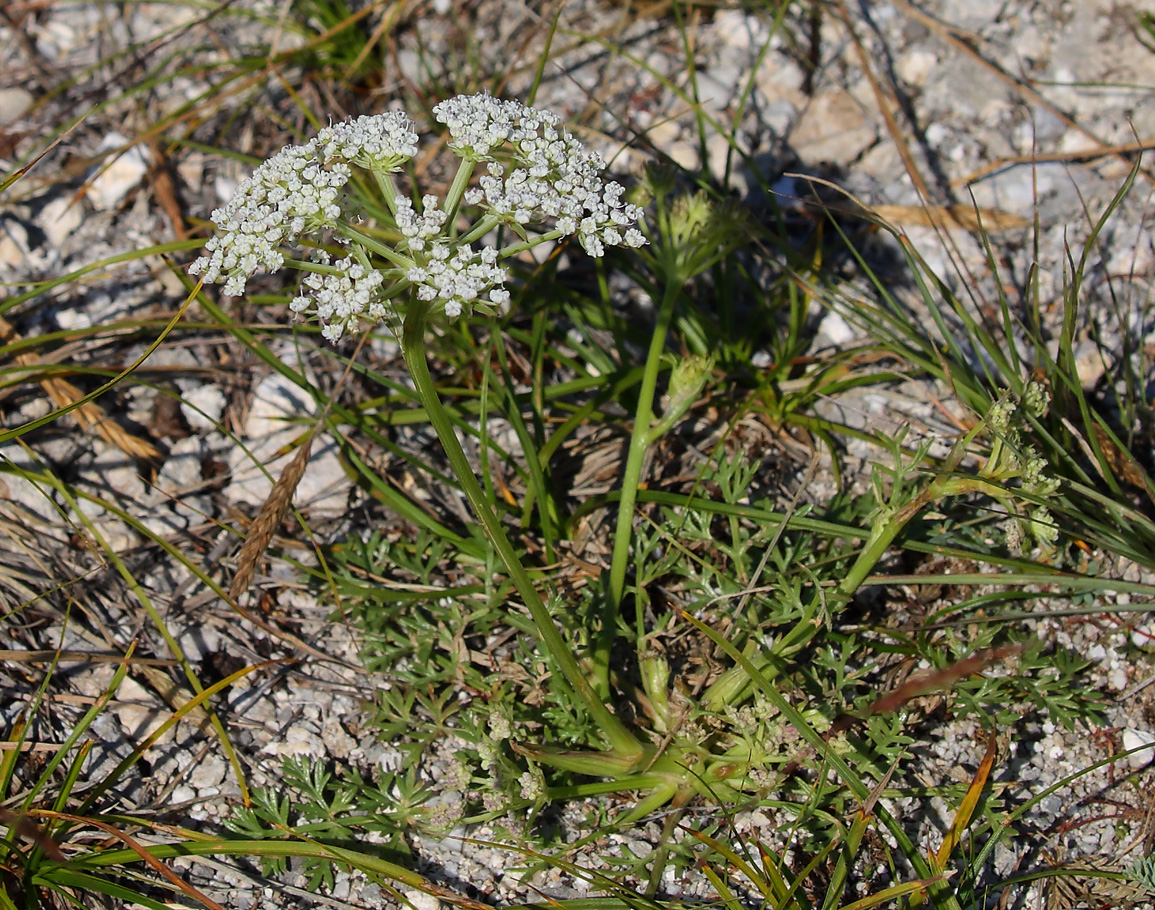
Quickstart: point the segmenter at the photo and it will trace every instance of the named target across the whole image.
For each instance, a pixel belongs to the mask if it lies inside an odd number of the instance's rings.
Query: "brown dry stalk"
[[[285,468],[273,487],[252,524],[238,557],[236,574],[229,589],[230,600],[236,601],[251,585],[256,564],[262,557],[276,530],[285,518],[291,504],[294,493],[307,467],[317,429],[324,420],[323,414],[321,419],[306,436],[293,459]]]
[[[0,662],[36,663],[43,662],[121,663],[125,660],[123,654],[102,653],[73,650],[36,650],[0,649]],[[176,665],[176,661],[169,659],[134,658],[128,662],[133,665],[163,666],[168,667]]]
[[[884,221],[907,226],[923,226],[932,227],[940,223],[970,231],[981,231],[992,232],[1025,227],[1031,223],[1026,218],[996,209],[958,204],[949,206],[932,206],[874,205],[868,207],[868,211]]]

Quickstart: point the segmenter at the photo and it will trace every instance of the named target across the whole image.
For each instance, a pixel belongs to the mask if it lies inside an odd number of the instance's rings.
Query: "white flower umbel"
[[[603,181],[604,160],[566,132],[557,115],[484,95],[460,96],[436,105],[434,115],[449,131],[449,147],[463,159],[444,203],[431,193],[421,197],[420,210],[395,185],[393,175],[418,153],[418,138],[412,121],[400,111],[365,117],[324,128],[307,144],[286,148],[263,164],[241,185],[231,201],[211,216],[219,231],[190,270],[208,283],[222,283],[226,295],[243,295],[248,279],[258,272],[275,272],[287,264],[306,272],[291,308],[297,315],[317,317],[325,338],[335,343],[349,332],[378,323],[392,311],[404,312],[406,296],[451,319],[474,312],[489,315],[508,302],[507,273],[497,262],[540,243],[574,235],[589,254],[599,258],[609,246],[641,247],[646,241],[636,226],[642,210],[622,201],[622,185]],[[397,233],[392,247],[358,229],[360,207],[347,192],[355,167],[368,173],[381,192],[390,223],[378,226]],[[502,249],[473,246],[500,224],[507,226],[519,241]],[[286,258],[286,251],[322,247],[339,253],[312,256],[312,261]],[[485,172],[470,190],[474,168],[485,161]],[[462,204],[481,216],[470,222],[463,220]]]
[[[641,210],[622,201],[623,187],[602,180],[605,163],[565,131],[558,116],[480,94],[460,96],[435,106],[435,118],[449,129],[449,146],[462,160],[443,201],[433,194],[400,193],[393,175],[418,153],[417,136],[409,117],[393,112],[326,127],[304,146],[287,148],[258,168],[226,206],[212,214],[219,231],[191,269],[206,282],[222,283],[227,295],[242,295],[249,277],[289,265],[305,273],[290,309],[299,316],[316,316],[330,342],[385,319],[395,329],[418,396],[478,521],[499,555],[534,622],[542,644],[611,747],[612,766],[623,774],[640,769],[647,761],[646,750],[594,691],[507,537],[501,522],[475,476],[438,393],[426,363],[424,340],[429,318],[491,313],[509,302],[506,271],[499,263],[538,244],[574,235],[589,255],[602,256],[607,246],[640,246],[647,242],[636,226]],[[348,192],[356,168],[380,190],[384,216],[371,230],[359,224],[368,206],[357,205]],[[518,241],[502,248],[476,245],[504,225]],[[477,188],[468,190],[476,166],[484,160],[487,169]],[[309,249],[307,259],[286,259],[285,248]]]

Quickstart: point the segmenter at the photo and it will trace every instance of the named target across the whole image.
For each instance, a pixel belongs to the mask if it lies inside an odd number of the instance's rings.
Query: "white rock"
[[[196,663],[205,659],[209,655],[221,649],[221,637],[219,632],[210,625],[198,624],[185,629],[178,637],[178,642],[187,659],[191,662]]]
[[[681,125],[674,119],[661,119],[648,128],[646,135],[647,139],[660,151],[670,148],[677,140],[681,133]]]
[[[783,136],[792,129],[798,115],[798,108],[793,102],[785,98],[780,98],[763,104],[763,122],[769,131],[776,137]]]
[[[172,714],[171,710],[161,706],[156,696],[151,693],[130,677],[126,677],[118,688],[113,705],[112,710],[129,741],[138,744],[156,731]],[[167,742],[173,738],[175,726],[168,730],[158,739],[157,743]]]
[[[1010,167],[970,186],[976,203],[980,206],[1001,209],[1015,214],[1032,213],[1037,200],[1055,191],[1057,180],[1061,177],[1056,166],[1047,162],[1030,166],[1020,166]]]
[[[33,95],[22,87],[0,88],[0,127],[6,126],[18,120],[32,105],[35,99]]]
[[[140,544],[139,535],[125,523],[105,510],[102,505],[84,499],[78,501],[78,507],[92,525],[91,533],[83,521],[75,519],[76,526],[84,529],[83,533],[86,541],[92,532],[100,538],[91,542],[99,550],[107,549],[120,554]]]
[[[211,788],[215,790],[225,778],[227,767],[224,760],[217,755],[209,754],[199,762],[195,764],[188,776],[187,783],[203,795],[204,791]]]
[[[25,226],[20,222],[12,218],[5,218],[0,221],[0,267],[8,266],[15,267],[25,262],[29,256],[30,246],[28,232]]]
[[[922,86],[938,63],[937,55],[929,50],[919,49],[911,52],[902,57],[898,63],[898,74],[902,80],[911,86]]]
[[[70,677],[70,683],[79,695],[96,698],[106,695],[116,673],[116,667],[110,663],[108,664],[96,664]]]
[[[1155,647],[1155,624],[1148,622],[1137,624],[1132,630],[1130,636],[1131,641],[1134,646],[1142,648],[1150,648]]]
[[[202,479],[201,458],[202,460],[201,441],[197,436],[190,436],[176,441],[170,449],[169,456],[157,476],[156,483],[157,488],[169,496],[178,496],[182,491],[198,485]]]
[[[1083,389],[1090,390],[1094,388],[1105,373],[1106,368],[1103,354],[1096,343],[1090,340],[1085,340],[1076,345],[1073,352],[1075,359],[1075,369]]]
[[[847,167],[877,140],[876,127],[858,102],[843,90],[827,90],[814,97],[809,105],[803,110],[794,130],[787,138],[803,162],[810,164],[825,162]]]
[[[742,159],[732,147],[727,137],[718,133],[711,133],[706,142],[707,158],[711,175],[720,184],[726,177],[728,160],[730,175],[730,186],[744,194],[749,190],[749,176],[742,173]]]
[[[106,211],[116,208],[130,192],[138,186],[147,172],[149,164],[147,152],[141,145],[137,144],[117,155],[110,161],[106,160],[96,171],[88,191],[88,198],[96,209]],[[109,133],[100,144],[100,151],[109,151],[129,145],[130,140],[118,133]]]
[[[703,108],[708,112],[721,115],[735,100],[741,87],[740,82],[741,75],[736,66],[727,64],[715,67],[698,75],[697,82],[698,97]]]
[[[152,509],[140,518],[141,525],[148,532],[152,539],[163,540],[171,539],[175,535],[186,530],[190,521],[186,516],[162,505]]]
[[[69,197],[61,196],[51,200],[41,209],[36,221],[52,246],[60,247],[76,228],[80,226],[84,219],[84,209]]]
[[[689,171],[696,171],[699,166],[699,157],[698,148],[695,144],[681,140],[671,144],[666,151],[671,160],[679,166]]]
[[[1155,760],[1155,734],[1135,728],[1128,727],[1124,729],[1122,736],[1122,742],[1125,752],[1130,752],[1126,759],[1130,767],[1134,770],[1139,770],[1148,766]]]
[[[830,310],[823,318],[819,326],[819,333],[829,339],[833,346],[838,347],[846,346],[854,342],[858,335],[852,326],[836,311]]]
[[[280,757],[301,756],[318,757],[325,754],[326,750],[325,745],[318,732],[310,730],[302,725],[289,727],[286,733],[284,741],[279,742],[275,741],[268,744],[260,751],[264,753]]]
[[[60,521],[61,512],[54,504],[50,488],[37,485],[34,481],[13,473],[0,474],[0,513],[25,526],[28,518],[36,518],[54,525]],[[40,469],[14,441],[0,446],[0,461],[16,466],[34,474]]]
[[[714,31],[728,51],[743,49],[760,48],[765,42],[767,35],[767,26],[760,16],[737,9],[716,12],[714,18]]]
[[[219,425],[228,399],[218,385],[203,384],[183,394],[181,404],[182,413],[192,429],[199,431],[208,431]]]
[[[177,785],[172,791],[169,798],[169,803],[173,805],[186,805],[194,802],[197,798],[197,793],[192,787],[185,783]]]
[[[403,891],[406,902],[415,910],[439,910],[441,903],[437,897],[426,892],[414,889]]]

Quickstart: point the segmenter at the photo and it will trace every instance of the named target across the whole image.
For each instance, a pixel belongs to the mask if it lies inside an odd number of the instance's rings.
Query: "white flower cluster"
[[[297,315],[315,314],[324,325],[324,337],[336,343],[351,326],[383,319],[390,298],[409,285],[416,297],[452,319],[475,309],[488,313],[509,301],[506,271],[496,264],[503,253],[487,246],[478,252],[461,239],[449,217],[461,201],[480,207],[488,219],[474,234],[479,236],[495,223],[512,224],[524,241],[526,225],[552,226],[541,240],[575,234],[588,254],[601,257],[608,245],[642,246],[647,241],[635,225],[643,212],[636,206],[622,202],[623,188],[615,182],[602,183],[603,160],[565,132],[558,116],[485,95],[455,97],[436,106],[434,116],[450,130],[450,147],[464,159],[451,199],[442,206],[435,195],[423,196],[420,215],[407,197],[384,182],[418,153],[414,123],[403,113],[391,112],[325,127],[306,145],[286,148],[260,166],[238,189],[231,202],[211,215],[220,232],[206,243],[206,252],[190,269],[209,283],[222,283],[225,294],[239,297],[254,273],[276,271],[286,263],[282,249],[305,241],[345,246],[351,254],[335,262],[326,254],[316,255],[317,266],[292,263],[309,271],[290,307]],[[371,171],[384,189],[400,240],[382,270],[371,265],[375,245],[351,227],[354,207],[346,196],[352,165]],[[473,166],[486,160],[488,169],[477,188],[465,190]],[[508,166],[493,159],[500,148],[508,150]]]
[[[293,299],[289,307],[294,313],[303,314],[315,305],[315,313],[323,324],[322,336],[334,344],[341,338],[348,323],[355,319],[367,319],[372,322],[378,322],[386,316],[385,302],[378,293],[383,281],[382,271],[367,267],[350,256],[333,264],[334,271],[310,272],[302,280],[302,290],[308,290],[311,296],[301,295]]]
[[[285,263],[280,247],[294,244],[305,234],[335,225],[341,215],[340,192],[350,177],[350,167],[339,161],[324,166],[310,146],[286,148],[263,164],[242,183],[228,204],[212,213],[212,220],[221,232],[209,239],[205,247],[208,254],[195,261],[189,270],[193,275],[202,274],[206,283],[224,283],[223,292],[231,297],[243,294],[248,278],[258,271],[275,272]]]
[[[207,256],[197,259],[190,268],[191,275],[203,274],[205,283],[224,283],[223,293],[232,297],[243,295],[248,278],[259,271],[275,272],[285,264],[281,246],[296,244],[302,236],[335,227],[343,215],[343,190],[352,174],[347,162],[384,171],[394,171],[417,153],[417,137],[411,121],[403,113],[393,112],[375,116],[368,116],[322,129],[314,139],[302,146],[288,146],[258,167],[238,188],[226,207],[214,211],[211,217],[220,232],[206,243]]]
[[[508,302],[510,296],[504,285],[506,271],[497,265],[498,251],[491,247],[484,247],[476,257],[468,244],[460,244],[452,251],[446,243],[434,243],[424,266],[415,266],[407,271],[406,278],[415,286],[418,299],[425,301],[441,301],[445,315],[452,319],[461,315],[466,309],[476,306],[481,294],[487,290],[489,303],[498,307]],[[487,311],[491,308],[483,304]]]
[[[460,96],[435,105],[434,116],[450,130],[450,148],[467,159],[488,161],[488,175],[480,178],[480,187],[466,192],[465,202],[483,206],[503,221],[520,225],[553,221],[562,235],[575,235],[589,256],[602,257],[606,246],[624,245],[636,248],[647,242],[635,225],[643,213],[639,207],[622,202],[623,187],[615,182],[603,183],[604,160],[595,152],[587,151],[581,143],[561,129],[561,121],[556,115],[486,95]],[[508,169],[492,159],[493,151],[508,143],[514,167]]]
[[[341,158],[366,169],[384,173],[396,172],[407,161],[416,156],[418,138],[412,121],[404,112],[394,111],[378,115],[364,116],[352,121],[347,121],[322,129],[311,143],[318,149],[324,159]]]

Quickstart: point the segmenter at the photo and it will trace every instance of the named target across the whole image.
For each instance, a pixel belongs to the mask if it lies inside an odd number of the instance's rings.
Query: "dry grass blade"
[[[107,415],[103,408],[92,402],[85,402],[71,411],[72,416],[81,429],[95,432],[106,441],[134,459],[145,461],[159,459],[159,452],[150,442],[125,430]],[[63,378],[48,376],[37,381],[58,410],[68,408],[84,397],[84,392]],[[20,335],[9,322],[0,317],[0,341],[8,345],[20,339]],[[15,361],[20,366],[33,366],[41,362],[35,353],[16,354]]]
[[[294,458],[286,467],[270,492],[251,527],[238,557],[237,571],[229,590],[229,597],[235,602],[251,585],[257,562],[261,559],[271,540],[275,531],[283,521],[290,507],[294,493],[307,467],[318,423],[302,442]]]
[[[40,663],[45,662],[65,663],[70,662],[93,663],[120,663],[124,661],[124,654],[104,654],[92,652],[71,650],[58,651],[46,650],[24,650],[0,649],[0,662]],[[176,661],[169,659],[143,658],[134,657],[128,662],[133,665],[157,667],[161,666],[170,667],[176,665]]]
[[[869,715],[893,712],[912,699],[936,691],[949,688],[958,681],[979,672],[994,663],[1019,653],[1022,649],[1021,645],[1015,645],[995,649],[967,658],[941,670],[929,672],[915,676],[896,689],[875,701],[864,712]]]
[[[871,205],[868,210],[878,218],[896,224],[931,227],[944,223],[949,227],[956,227],[964,230],[994,232],[1025,227],[1031,223],[1028,219],[992,208],[974,208],[965,205],[933,206]]]
[[[983,759],[975,773],[957,813],[938,852],[937,857],[940,869],[944,869],[955,849],[961,844],[963,836],[973,817],[983,791],[987,785],[997,752],[997,737],[993,730],[989,734]]]
[[[1027,156],[1008,156],[997,159],[969,174],[951,181],[952,186],[965,186],[975,183],[991,174],[1011,166],[1021,164],[1034,164],[1056,162],[1089,161],[1103,157],[1132,155],[1155,150],[1155,138],[1133,142],[1113,145],[1104,145],[1097,148],[1034,154]]]

